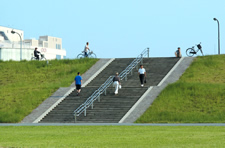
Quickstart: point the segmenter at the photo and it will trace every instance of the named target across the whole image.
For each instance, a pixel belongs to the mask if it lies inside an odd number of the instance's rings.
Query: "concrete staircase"
[[[143,61],[143,65],[147,72],[147,82],[144,87],[141,87],[138,76],[137,69],[133,69],[133,75],[129,75],[127,81],[123,80],[122,83],[122,89],[120,89],[118,95],[114,95],[114,88],[110,86],[107,90],[107,95],[101,95],[101,102],[95,101],[93,109],[89,108],[87,110],[87,117],[82,114],[77,118],[77,123],[118,123],[121,119],[138,100],[150,86],[157,86],[160,82],[176,63],[180,58],[145,58]],[[82,88],[81,96],[76,96],[76,92],[74,91],[68,96],[57,106],[40,121],[40,123],[74,123],[73,111],[80,105],[103,83],[111,75],[113,75],[117,72],[122,72],[133,60],[131,57],[126,59],[116,59],[109,65],[92,81],[84,88]]]

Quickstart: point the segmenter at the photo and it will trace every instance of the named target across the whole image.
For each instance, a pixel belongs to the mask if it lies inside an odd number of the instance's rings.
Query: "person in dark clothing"
[[[39,55],[37,55],[41,52],[37,51],[37,48],[35,48],[34,53],[34,55],[38,61],[39,59]]]

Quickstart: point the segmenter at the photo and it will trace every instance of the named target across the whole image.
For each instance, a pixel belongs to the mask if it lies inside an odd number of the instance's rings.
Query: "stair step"
[[[129,74],[127,77],[127,81],[123,80],[121,81],[122,87],[119,91],[119,95],[114,95],[114,89],[111,85],[108,89],[107,87],[106,95],[102,94],[100,98],[100,103],[97,99],[94,103],[94,108],[89,107],[87,110],[87,117],[83,113],[77,117],[77,123],[118,123],[121,119],[130,109],[146,91],[150,86],[157,86],[160,82],[177,62],[180,58],[144,58],[143,63],[144,67],[147,72],[147,82],[144,87],[140,87],[140,81],[138,75],[137,68],[133,69],[133,75]],[[110,64],[91,81],[86,87],[82,88],[80,96],[77,96],[76,91],[74,91],[70,94],[57,106],[40,121],[42,123],[74,123],[74,110],[87,100],[87,98],[91,96],[108,78],[109,76],[113,75],[117,72],[122,72],[135,58],[120,58],[116,59]]]

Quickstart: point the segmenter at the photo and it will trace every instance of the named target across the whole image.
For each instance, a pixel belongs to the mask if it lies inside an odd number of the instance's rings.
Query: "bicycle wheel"
[[[78,54],[77,58],[79,59],[84,58],[84,55],[82,54]]]
[[[40,59],[42,60],[40,61],[45,61],[47,59],[44,57]]]
[[[94,53],[93,53],[88,57],[91,58],[97,58],[96,54]]]
[[[36,60],[36,58],[34,57],[32,57],[31,60]]]
[[[192,48],[188,48],[186,51],[186,55],[190,57],[191,57],[195,54],[196,54],[195,50]]]

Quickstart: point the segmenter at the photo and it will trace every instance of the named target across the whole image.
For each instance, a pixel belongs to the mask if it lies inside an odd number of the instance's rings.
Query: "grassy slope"
[[[209,122],[213,123],[220,122],[225,123],[225,55],[220,55],[218,56],[210,56],[200,57],[196,58],[190,67],[186,71],[180,79],[180,80],[175,83],[168,85],[161,93],[158,97],[148,109],[136,122],[139,123],[157,123],[188,122],[198,123],[205,122]]]
[[[82,59],[80,60],[56,60],[50,61],[50,65],[47,66],[45,61],[27,61],[17,62],[13,61],[5,62],[0,61],[0,122],[19,122],[34,109],[43,101],[47,98],[60,87],[66,87],[70,86],[72,82],[78,71],[82,74],[94,64],[98,59]]]
[[[183,126],[170,126],[112,126],[41,126],[27,127],[29,126],[17,127],[19,126],[14,127],[0,127],[1,134],[0,137],[0,147],[129,147],[141,147],[139,148],[148,147],[188,147],[223,147],[225,144],[225,128],[221,126],[211,127],[213,126]]]

